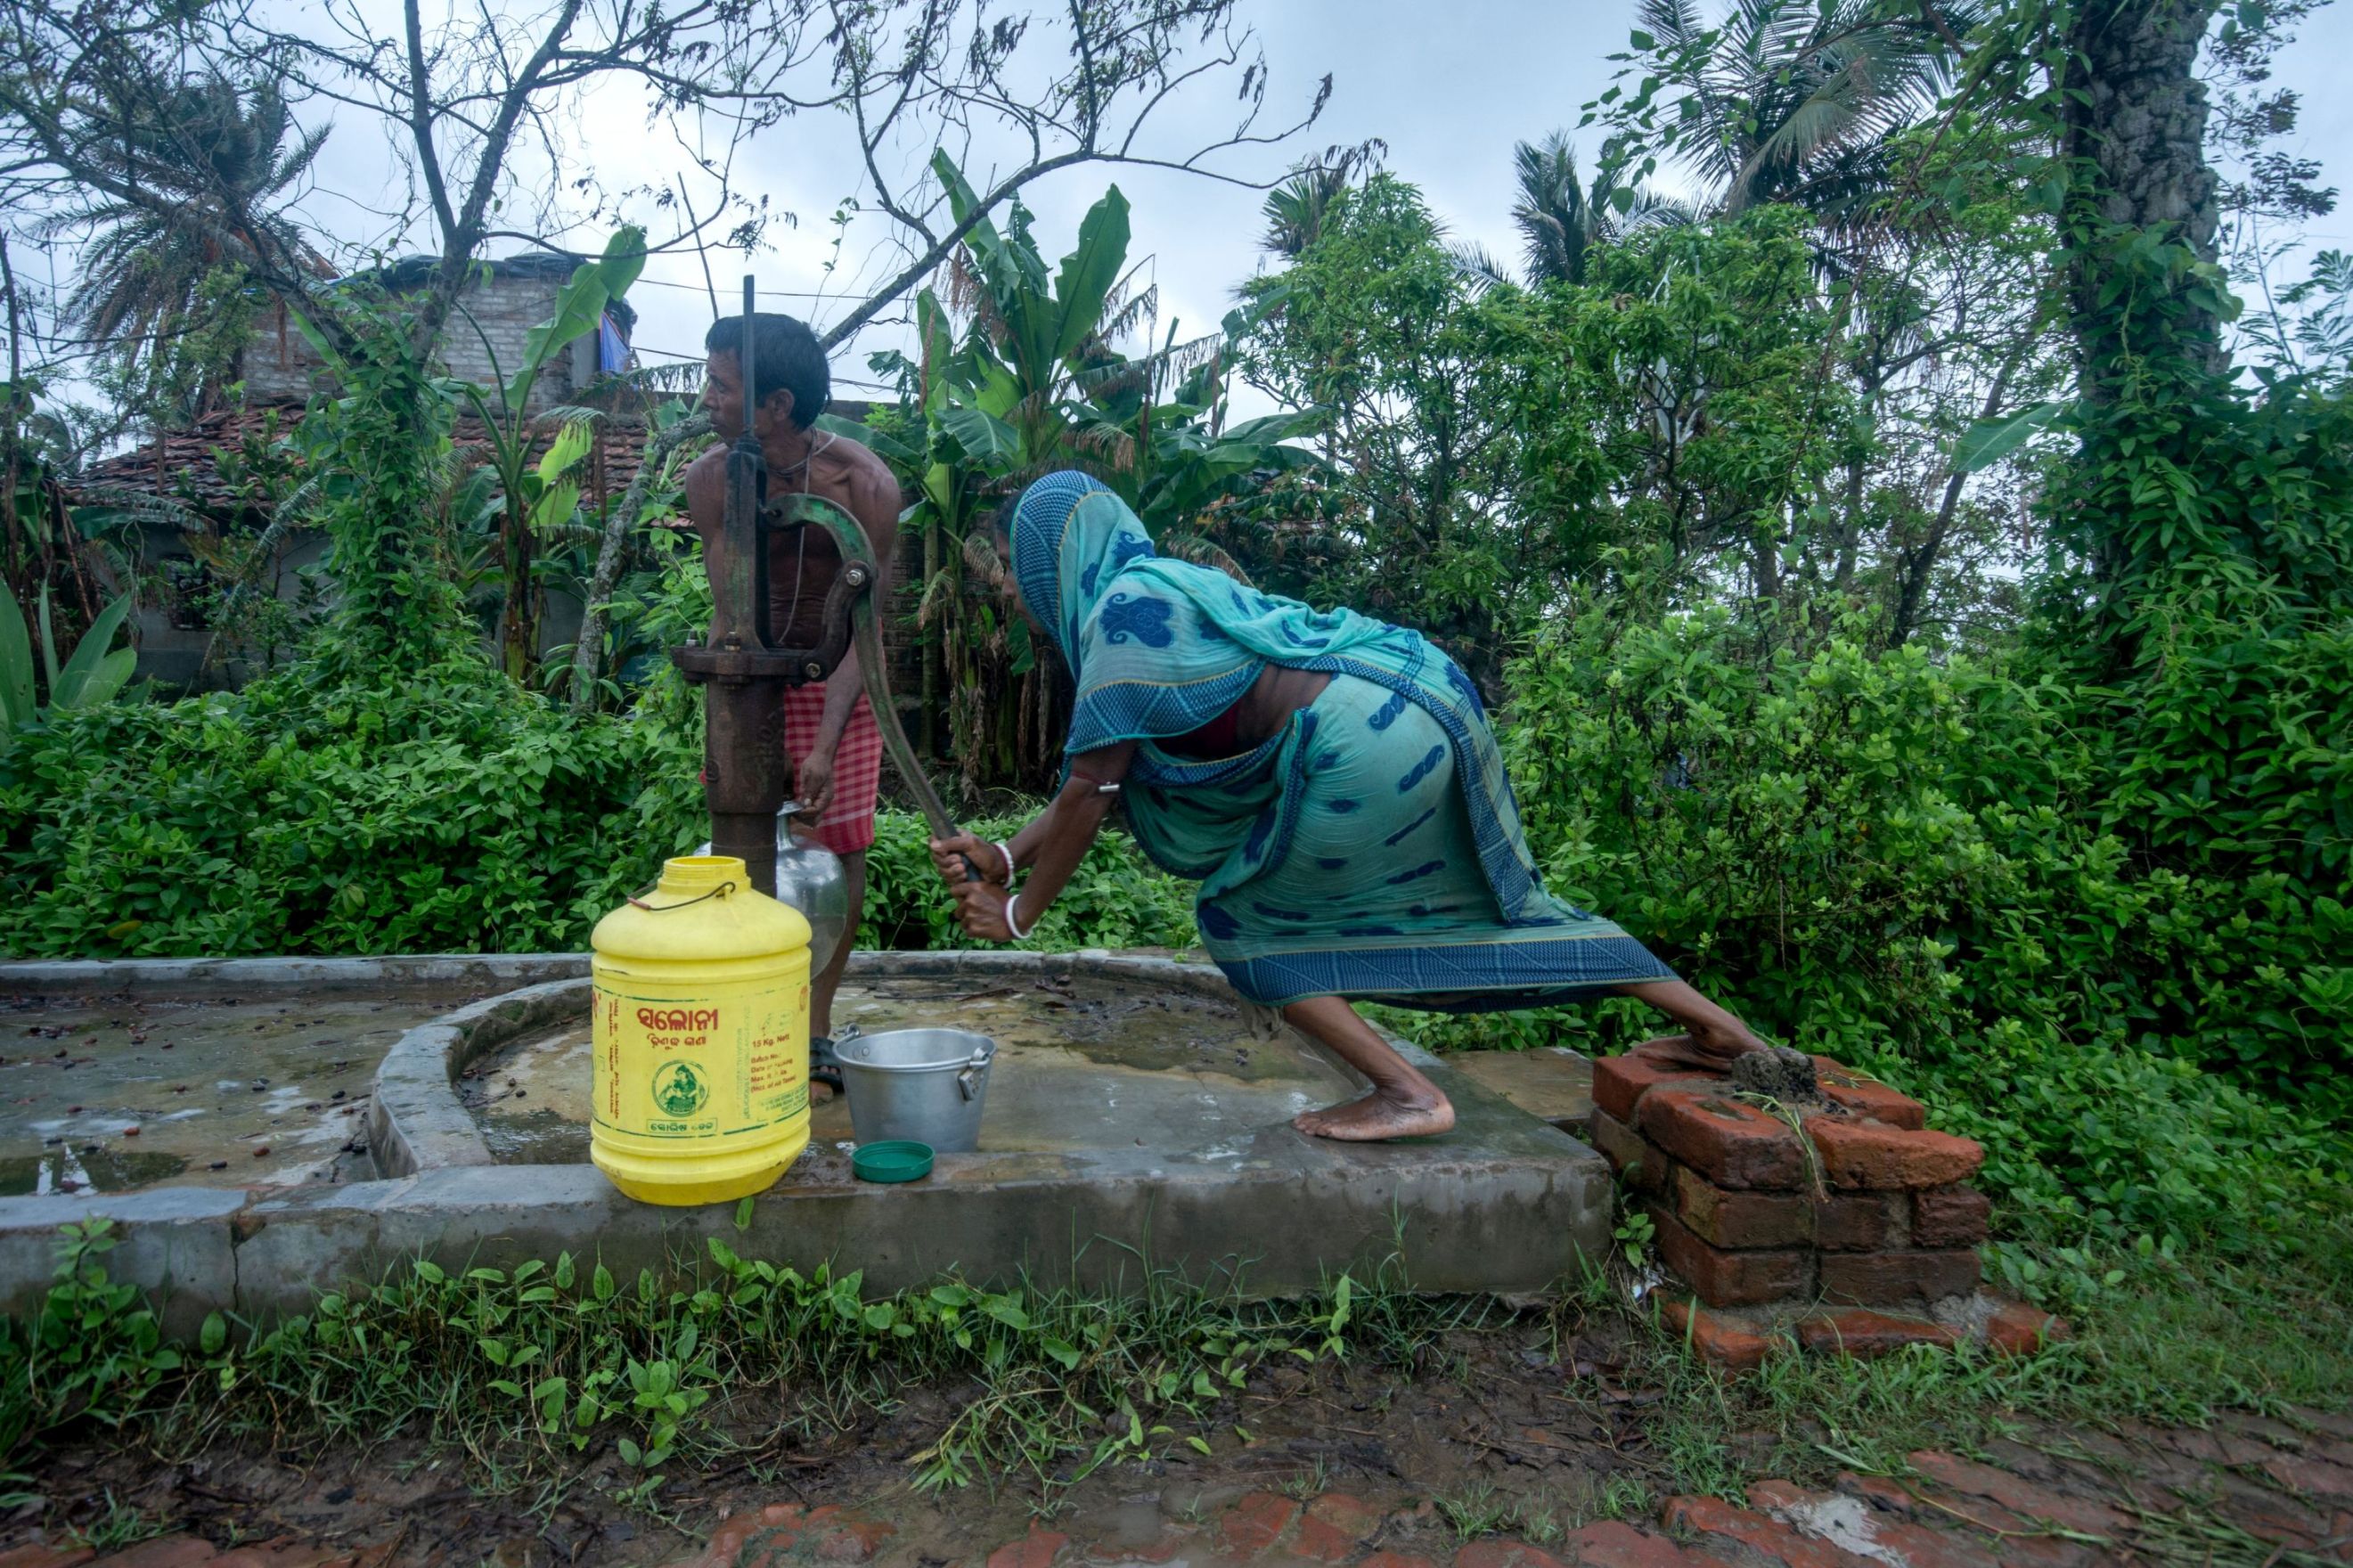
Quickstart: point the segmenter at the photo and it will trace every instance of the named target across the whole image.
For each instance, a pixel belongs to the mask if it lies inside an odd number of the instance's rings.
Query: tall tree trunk
[[[2226,364],[2215,312],[2195,300],[2126,300],[2110,289],[2117,244],[2145,233],[2185,246],[2199,262],[2213,264],[2220,216],[2217,177],[2204,161],[2202,141],[2209,112],[2205,89],[2193,74],[2200,42],[2219,0],[2082,0],[2069,40],[2073,55],[2061,94],[2064,153],[2070,163],[2070,243],[2074,317],[2088,395],[2096,403],[2113,399],[2122,363],[2171,348],[2200,368],[2218,372]]]

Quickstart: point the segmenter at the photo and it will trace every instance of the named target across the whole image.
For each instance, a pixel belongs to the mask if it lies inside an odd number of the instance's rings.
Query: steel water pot
[[[848,884],[839,858],[812,837],[813,826],[797,822],[798,803],[787,802],[777,816],[776,898],[800,912],[811,927],[810,951],[812,973],[822,973],[854,929],[857,913],[849,909]]]
[[[797,821],[801,807],[798,802],[786,802],[776,817],[776,899],[800,913],[810,926],[810,973],[821,974],[854,928],[855,915],[849,909],[848,884],[839,858],[811,836],[812,826]],[[712,854],[707,843],[695,852],[701,857]]]

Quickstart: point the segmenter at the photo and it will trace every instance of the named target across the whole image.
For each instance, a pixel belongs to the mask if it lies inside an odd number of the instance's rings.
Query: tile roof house
[[[68,499],[78,507],[119,509],[139,532],[141,558],[168,584],[161,602],[142,606],[138,619],[139,674],[172,688],[193,689],[239,684],[253,672],[240,657],[204,664],[213,638],[193,592],[207,582],[209,570],[191,541],[186,514],[196,513],[213,525],[260,526],[268,520],[241,480],[239,456],[250,442],[265,445],[297,426],[312,394],[326,384],[325,365],[280,310],[264,316],[234,370],[244,389],[240,405],[208,414],[188,428],[158,432],[129,449],[89,466],[67,486]],[[617,300],[598,330],[582,334],[554,360],[534,388],[526,412],[581,404],[607,410],[583,476],[583,503],[593,510],[625,490],[641,463],[648,437],[646,393],[614,386],[608,373],[626,366],[635,314]],[[461,296],[441,348],[449,373],[487,385],[512,375],[522,358],[526,333],[553,315],[556,293],[583,258],[541,251],[487,262]],[[289,529],[279,545],[269,586],[283,600],[299,596],[306,572],[323,561],[327,542],[316,530]],[[576,637],[582,607],[575,597],[551,590],[542,630],[545,646],[564,646]],[[382,268],[374,276],[396,293],[422,287],[438,259],[420,256]],[[487,433],[479,420],[466,415],[452,432],[459,450],[484,442]],[[835,403],[831,412],[862,419],[869,405]],[[151,497],[170,505],[142,506]]]

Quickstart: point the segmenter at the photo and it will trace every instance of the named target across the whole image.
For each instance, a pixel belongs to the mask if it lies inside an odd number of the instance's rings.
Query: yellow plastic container
[[[769,1187],[804,1151],[808,1129],[809,925],[797,911],[753,889],[742,858],[701,855],[669,859],[655,890],[602,918],[592,935],[594,983],[592,1160],[622,1192],[642,1202],[689,1206],[733,1201]]]

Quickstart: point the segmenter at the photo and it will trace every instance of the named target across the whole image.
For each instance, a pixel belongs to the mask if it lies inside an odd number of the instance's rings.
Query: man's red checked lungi
[[[860,694],[839,742],[835,756],[832,801],[811,836],[837,854],[862,853],[875,839],[874,820],[883,746],[867,696]],[[821,682],[786,689],[784,702],[784,746],[796,770],[815,743],[822,716],[827,690]]]

